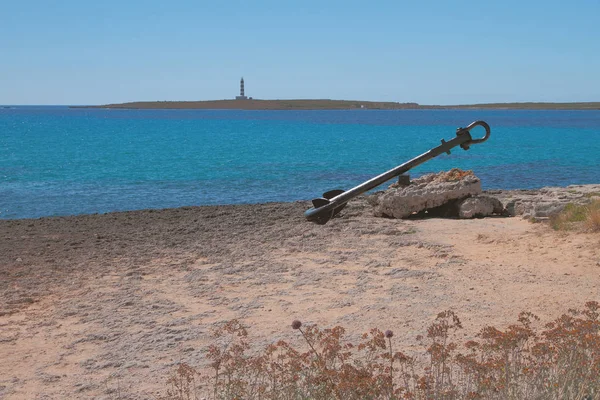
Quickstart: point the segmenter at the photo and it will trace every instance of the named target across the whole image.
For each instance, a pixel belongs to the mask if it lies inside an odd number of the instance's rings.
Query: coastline
[[[490,195],[499,199],[505,207],[512,202],[518,201],[547,203],[551,205],[573,201],[593,195],[600,197],[600,183],[596,184],[574,184],[566,186],[558,186],[544,187],[537,189],[488,189],[483,191],[481,195]],[[18,218],[0,218],[0,226],[3,222],[16,221],[26,221],[47,220],[67,218],[68,219],[116,215],[132,213],[150,213],[173,212],[180,210],[196,209],[203,210],[226,207],[257,208],[268,207],[272,205],[282,205],[280,206],[303,204],[306,210],[312,206],[309,200],[298,200],[287,202],[243,203],[222,204],[214,205],[195,205],[170,208],[139,209],[112,211],[101,213],[58,215]],[[358,197],[358,202],[364,202],[370,194],[365,194]],[[383,187],[378,191],[385,190]],[[351,203],[356,200],[350,200]]]
[[[600,110],[600,102],[582,102],[562,103],[540,102],[496,103],[490,103],[459,105],[422,105],[412,102],[403,103],[393,102],[383,102],[344,100],[312,99],[268,100],[249,99],[247,100],[220,100],[198,101],[148,101],[90,106],[70,106],[70,108],[134,109],[194,109],[231,110],[359,110],[363,109],[386,110],[413,110],[417,109],[428,110],[533,110]]]

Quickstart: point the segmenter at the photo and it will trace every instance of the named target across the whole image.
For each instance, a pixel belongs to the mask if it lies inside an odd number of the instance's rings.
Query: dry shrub
[[[600,200],[594,200],[588,207],[588,212],[587,217],[585,223],[586,227],[589,231],[596,232],[600,232]]]
[[[198,388],[196,385],[196,378],[201,375],[192,367],[185,363],[181,363],[166,381],[169,388],[167,391],[167,399],[178,400],[198,400]]]
[[[562,212],[550,218],[550,223],[553,229],[558,230],[568,230],[581,229],[594,232],[600,231],[600,200],[593,200],[592,202],[586,205],[567,204]]]
[[[578,225],[576,224],[585,221],[586,217],[586,206],[569,203],[565,207],[560,213],[555,215],[550,218],[550,223],[553,229],[558,230],[572,230]]]
[[[247,331],[237,319],[228,323],[215,333],[216,344],[210,346],[207,356],[212,374],[200,377],[203,386],[195,386],[197,371],[187,365],[180,366],[169,382],[172,386],[171,399],[192,399],[194,390],[204,388],[205,398],[224,399],[519,399],[564,399],[591,400],[600,398],[600,305],[596,302],[587,302],[583,310],[572,310],[540,328],[536,328],[539,318],[525,311],[519,315],[518,322],[502,330],[492,327],[484,327],[474,339],[459,346],[450,340],[452,332],[462,328],[459,318],[451,311],[440,313],[428,329],[426,337],[422,339],[427,362],[420,363],[414,358],[392,350],[392,332],[373,329],[354,344],[345,340],[343,327],[321,330],[314,325],[305,326],[295,320],[291,326],[298,331],[305,344],[301,350],[284,341],[273,344],[257,355],[248,355]]]

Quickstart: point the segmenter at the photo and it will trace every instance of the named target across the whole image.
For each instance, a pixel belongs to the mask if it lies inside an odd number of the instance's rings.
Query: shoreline
[[[244,203],[236,203],[209,205],[183,205],[179,207],[140,209],[110,211],[101,213],[95,213],[73,214],[18,218],[0,218],[0,223],[14,221],[30,221],[50,219],[73,218],[133,213],[144,212],[157,213],[171,210],[200,209],[205,209],[223,207],[261,207],[273,205],[282,205],[303,204],[307,209],[312,206],[310,200],[294,200],[296,201],[282,202]],[[574,194],[579,191],[584,195],[597,192],[600,197],[600,183],[597,184],[574,184],[566,186],[551,186],[534,189],[491,189],[483,190],[482,195],[491,195],[499,198],[505,205],[512,200],[522,198],[534,198],[550,191],[557,192],[552,195],[568,200],[570,194]],[[363,194],[357,199],[362,202],[370,194]],[[351,203],[356,200],[350,200]]]

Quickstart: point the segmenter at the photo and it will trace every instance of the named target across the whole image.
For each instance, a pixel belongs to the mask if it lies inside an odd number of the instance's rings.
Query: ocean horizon
[[[312,199],[331,189],[348,189],[417,156],[455,136],[455,129],[483,119],[490,124],[492,132],[490,140],[467,151],[457,148],[410,171],[412,177],[453,168],[470,169],[481,178],[483,189],[528,189],[600,182],[600,111],[530,110],[343,110],[288,111],[72,109],[67,106],[0,106],[0,220],[203,205],[285,202]],[[471,132],[477,137],[484,135],[481,129]],[[386,183],[375,190],[385,189]]]

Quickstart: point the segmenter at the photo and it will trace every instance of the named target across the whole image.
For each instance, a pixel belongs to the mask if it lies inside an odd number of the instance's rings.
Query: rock
[[[521,216],[524,218],[548,218],[561,212],[567,204],[583,205],[588,204],[595,199],[600,199],[600,185],[596,184],[589,185],[572,185],[565,187],[546,187],[536,190],[500,190],[486,191],[485,195],[492,195],[500,200],[504,205],[509,215],[514,216]]]
[[[458,217],[464,219],[489,216],[495,214],[503,214],[504,208],[500,200],[489,196],[477,196],[465,199],[459,202],[458,207]]]
[[[455,168],[447,172],[441,172],[437,174],[429,174],[413,180],[409,186],[401,187],[397,184],[392,184],[387,191],[374,194],[370,202],[374,207],[375,216],[399,218],[405,218],[417,212],[442,206],[454,200],[458,200],[477,195],[482,192],[480,180],[470,171],[462,171]]]

